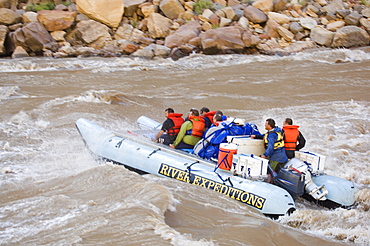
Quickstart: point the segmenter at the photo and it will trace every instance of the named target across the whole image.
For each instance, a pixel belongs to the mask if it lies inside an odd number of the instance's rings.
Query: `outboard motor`
[[[273,183],[278,186],[288,191],[294,200],[298,197],[303,195],[304,193],[305,180],[305,176],[301,171],[297,170],[298,169],[284,167],[284,168],[280,169],[279,173],[274,177]]]
[[[309,167],[306,163],[299,159],[295,158],[293,158],[286,164],[283,170],[287,169],[288,170],[293,170],[302,173],[304,176],[304,185],[306,193],[310,195],[315,199],[317,200],[324,201],[327,199],[326,196],[328,192],[324,187],[324,185],[320,186],[320,187],[315,184],[312,179],[311,174]]]

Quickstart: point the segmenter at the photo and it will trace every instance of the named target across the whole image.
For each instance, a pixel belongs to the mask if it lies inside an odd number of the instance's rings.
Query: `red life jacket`
[[[284,127],[283,125],[284,135],[284,148],[287,150],[296,150],[297,141],[299,134],[299,129],[298,131],[299,126],[295,125],[285,125]]]
[[[216,113],[216,111],[209,111],[211,112],[207,112],[205,115],[204,113],[204,117],[206,117],[210,119],[211,125],[213,122],[213,118]]]
[[[201,138],[203,135],[205,126],[205,122],[203,118],[200,116],[190,116],[189,119],[192,123],[192,129],[186,133],[188,133],[188,135],[191,135],[195,137]]]
[[[174,124],[174,126],[168,130],[167,129],[167,134],[170,136],[175,136],[179,133],[181,126],[184,122],[184,120],[181,116],[184,114],[176,113],[171,113],[166,117],[172,120]]]

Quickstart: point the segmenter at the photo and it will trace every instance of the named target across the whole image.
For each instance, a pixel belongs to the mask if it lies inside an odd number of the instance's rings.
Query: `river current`
[[[325,50],[310,51],[283,57],[238,55],[206,56],[197,54],[175,61],[170,59],[110,58],[86,58],[54,59],[48,58],[0,59],[0,245],[95,245],[99,244],[120,245],[283,245],[370,245],[370,53],[360,49],[354,50],[343,49]],[[83,117],[118,133],[137,129],[136,119],[143,114],[160,122],[164,121],[164,109],[170,107],[185,115],[191,109],[205,107],[254,123],[263,133],[265,118],[274,118],[280,128],[285,117],[292,118],[307,140],[304,150],[326,155],[325,173],[352,181],[358,189],[355,205],[350,209],[339,208],[332,210],[318,206],[300,198],[296,201],[297,210],[291,215],[272,220],[256,211],[221,194],[196,186],[152,175],[141,176],[120,166],[97,162],[88,151],[74,125],[77,119]]]

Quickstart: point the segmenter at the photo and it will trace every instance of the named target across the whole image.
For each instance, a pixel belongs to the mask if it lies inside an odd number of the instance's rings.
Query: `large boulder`
[[[145,47],[142,49],[138,50],[130,55],[137,57],[152,58],[156,56],[159,57],[166,57],[170,54],[171,50],[170,48],[160,45],[154,44],[150,44],[150,45]]]
[[[361,18],[360,20],[360,24],[364,27],[366,31],[370,34],[370,20],[369,20],[365,18]]]
[[[332,32],[328,30],[321,26],[317,26],[311,30],[310,35],[310,39],[314,42],[318,44],[323,46],[330,47],[330,46],[332,43],[334,35],[334,32]]]
[[[102,0],[76,0],[77,11],[87,16],[92,19],[102,23],[110,27],[114,28],[118,27],[122,19],[124,11],[124,2],[121,0],[108,0],[110,1]]]
[[[331,3],[327,5],[322,8],[323,9],[321,10],[329,15],[335,15],[338,9],[339,10],[344,9],[344,5],[342,0],[334,0],[330,2]]]
[[[274,0],[273,3],[274,7],[273,11],[276,12],[278,12],[286,10],[287,2],[287,0]]]
[[[170,35],[166,37],[165,42],[165,46],[171,48],[178,47],[187,43],[192,39],[198,36],[199,36],[200,31],[201,29],[201,25],[196,21],[192,21],[180,27],[177,31]]]
[[[5,8],[9,9],[11,6],[10,0],[0,0],[0,8]]]
[[[289,29],[292,33],[296,34],[300,32],[303,32],[304,30],[302,26],[297,22],[293,22],[289,25]]]
[[[312,41],[298,41],[284,48],[284,51],[289,54],[294,53],[300,52],[306,49],[313,48],[315,47],[315,43]]]
[[[275,38],[279,38],[280,36],[278,32],[278,29],[280,26],[277,22],[272,19],[269,19],[266,23],[265,27],[264,28],[265,33],[269,35],[269,37]]]
[[[339,29],[338,29],[334,36],[333,41],[331,46],[334,48],[343,47],[347,48],[351,47],[360,46],[365,46],[369,45],[370,39],[370,37],[368,33],[364,30],[356,26],[345,26]]]
[[[234,27],[220,27],[222,28],[212,29],[200,34],[201,41],[202,47],[204,51],[204,54],[217,54],[238,53],[242,53],[245,46],[244,42],[242,39],[242,32],[240,28]]]
[[[134,16],[134,15],[138,9],[139,5],[146,2],[146,0],[124,0],[124,14],[126,17],[130,17]]]
[[[9,34],[9,36],[14,46],[20,46],[25,49],[28,53],[32,52],[40,56],[46,50],[56,51],[58,48],[58,44],[51,36],[41,23],[37,22],[32,22],[17,30]]]
[[[273,12],[269,12],[267,15],[269,19],[269,20],[273,20],[277,22],[277,23],[281,25],[289,23],[291,20],[291,18],[286,15],[278,13]]]
[[[277,29],[277,31],[282,38],[287,41],[290,42],[294,39],[294,34],[287,29],[281,26],[280,25]]]
[[[244,9],[244,16],[250,21],[254,23],[265,23],[267,20],[268,19],[266,14],[259,9],[255,7],[251,6],[249,6]]]
[[[20,15],[14,11],[6,8],[0,8],[0,25],[11,25],[20,22],[21,18],[21,15]]]
[[[133,27],[132,25],[128,24],[123,24],[123,25],[119,27],[114,35],[114,39],[117,40],[126,40],[130,42],[139,43],[140,43],[143,38],[147,38],[144,32]]]
[[[308,17],[306,18],[299,18],[299,24],[304,28],[310,30],[317,26],[317,22],[314,18]]]
[[[284,52],[282,48],[276,40],[277,39],[271,39],[264,42],[260,42],[257,46],[258,49],[260,53],[269,55],[273,55],[277,54],[282,53]]]
[[[339,20],[337,21],[331,22],[326,25],[326,29],[330,31],[333,31],[334,32],[340,28],[345,26],[345,22],[341,20]]]
[[[118,40],[117,43],[118,47],[120,48],[122,53],[127,55],[131,54],[137,50],[139,49],[139,45],[137,45],[134,43],[124,39],[120,39],[122,40]]]
[[[4,45],[6,37],[8,33],[8,29],[7,26],[3,25],[0,25],[0,56],[5,55],[6,55],[6,50]]]
[[[50,32],[56,31],[60,31],[64,30],[68,28],[74,23],[77,13],[73,12],[56,10],[43,10],[38,12],[37,19],[40,23],[42,23],[46,29]]]
[[[248,29],[244,31],[242,35],[242,39],[245,47],[249,48],[257,46],[258,44],[261,40],[259,37],[260,36],[253,35],[253,33]]]
[[[147,22],[149,36],[153,38],[163,38],[167,37],[170,33],[170,29],[173,23],[172,20],[169,19],[160,14],[156,13],[151,13],[148,19],[148,24]]]
[[[273,11],[274,7],[273,2],[273,0],[257,0],[252,3],[252,6],[257,8],[266,13],[269,12]]]
[[[77,24],[75,29],[71,33],[67,35],[66,39],[73,45],[86,45],[94,48],[99,49],[105,46],[106,42],[108,42],[112,40],[111,36],[109,32],[109,28],[105,25],[93,20],[88,20],[86,21],[82,21]]]
[[[24,23],[28,23],[32,22],[37,21],[37,18],[38,14],[34,12],[30,11],[23,13],[22,16],[22,22]]]
[[[20,58],[29,57],[29,55],[23,47],[19,46],[17,46],[11,56],[13,59]]]
[[[361,16],[357,11],[354,11],[352,12],[344,18],[344,22],[345,20],[346,25],[358,25],[361,18],[362,18],[362,14]]]
[[[159,7],[160,9],[167,18],[174,19],[178,18],[179,14],[180,14],[186,11],[185,10],[181,3],[177,0],[162,0],[160,3]]]

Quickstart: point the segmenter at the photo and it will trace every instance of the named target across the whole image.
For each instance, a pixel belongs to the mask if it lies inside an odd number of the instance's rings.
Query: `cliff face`
[[[202,0],[196,1],[160,0],[77,0],[67,6],[58,1],[53,1],[57,4],[53,10],[27,11],[26,4],[12,0],[0,1],[0,55],[16,57],[32,55],[39,55],[59,57],[88,56],[119,56],[124,55],[148,57],[161,56],[176,59],[194,52],[209,54],[227,54],[232,53],[249,54],[253,53],[274,54],[288,54],[313,47],[322,46],[331,48],[365,46],[370,44],[370,8],[360,3],[337,0],[328,1],[324,0],[298,1],[294,0],[289,3],[285,0],[260,0],[249,2],[234,0]]]

